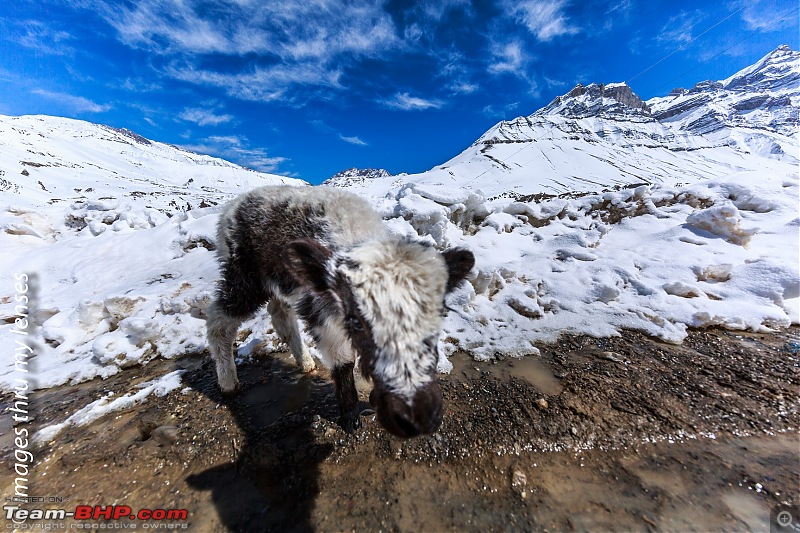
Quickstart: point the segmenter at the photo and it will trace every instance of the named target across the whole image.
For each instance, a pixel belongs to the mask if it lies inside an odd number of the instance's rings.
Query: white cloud
[[[540,41],[549,41],[556,37],[578,33],[579,29],[571,25],[564,11],[567,4],[566,0],[511,0],[504,3],[506,8],[519,22],[523,23],[534,36]]]
[[[525,52],[521,42],[516,40],[509,43],[502,44],[496,43],[491,43],[490,48],[490,52],[493,57],[487,68],[488,72],[495,75],[508,74],[513,75],[528,83],[528,95],[535,97],[539,95],[537,82],[528,74],[528,66],[531,59]]]
[[[511,114],[515,112],[518,109],[520,102],[513,102],[508,104],[499,106],[495,105],[488,105],[483,108],[483,114],[494,119],[507,119],[511,117]]]
[[[289,0],[278,2],[262,2],[206,3],[195,0],[144,0],[130,4],[111,6],[101,0],[84,0],[86,6],[94,9],[116,30],[119,40],[131,47],[144,49],[168,59],[165,74],[187,82],[227,88],[229,94],[242,99],[265,101],[289,98],[288,90],[294,86],[342,88],[339,81],[343,67],[355,58],[375,57],[399,47],[400,40],[390,15],[383,10],[382,3],[360,0],[344,3],[333,0]],[[234,62],[247,54],[256,54],[260,63],[251,70],[232,70],[217,72],[200,61],[205,56],[230,56]]]
[[[430,100],[412,96],[406,92],[401,93],[397,93],[389,99],[384,100],[383,103],[389,107],[407,111],[412,110],[423,110],[433,108],[441,108],[444,104],[439,100]]]
[[[162,85],[156,82],[139,78],[127,78],[118,86],[121,88],[133,92],[154,92],[162,89]]]
[[[67,43],[74,38],[67,32],[59,29],[53,28],[42,22],[34,20],[30,20],[17,24],[22,27],[19,30],[19,35],[14,39],[18,44],[42,54],[53,55],[68,55],[74,53],[74,49]]]
[[[356,136],[345,136],[339,133],[339,138],[343,141],[352,144],[360,146],[368,146],[368,143]]]
[[[748,30],[772,31],[776,31],[794,26],[797,27],[797,14],[791,14],[791,3],[784,0],[739,0],[733,4],[733,7],[743,8],[741,17]],[[797,7],[796,2],[793,7]],[[782,19],[781,15],[786,15]]]
[[[218,115],[212,110],[200,108],[187,108],[178,115],[183,120],[197,124],[200,126],[216,126],[233,120],[233,116],[226,114]]]
[[[350,144],[361,146],[368,146],[368,143],[357,136],[346,136],[324,122],[323,120],[316,119],[309,121],[310,124],[320,131],[333,134],[341,140]]]
[[[521,77],[525,77],[525,66],[529,59],[522,48],[522,44],[518,41],[514,41],[504,44],[492,43],[490,50],[493,57],[493,62],[489,64],[488,68],[489,72],[495,74],[510,73]]]
[[[263,172],[275,172],[283,162],[287,162],[288,158],[277,156],[270,156],[266,149],[251,146],[249,141],[245,136],[209,136],[199,143],[186,145],[182,147],[198,153],[208,154],[230,160],[238,164]]]
[[[295,85],[303,85],[342,88],[340,83],[341,71],[310,63],[289,65],[279,64],[267,67],[260,67],[248,72],[223,73],[205,69],[199,69],[186,64],[167,67],[166,72],[169,76],[182,81],[221,88],[225,90],[228,95],[244,100],[260,101],[291,100],[295,97],[290,90]]]
[[[453,94],[471,94],[475,92],[480,89],[480,85],[461,80],[455,80],[447,86],[448,90]]]
[[[58,92],[54,92],[40,89],[34,89],[32,93],[57,102],[61,103],[75,112],[80,112],[99,113],[107,111],[113,107],[109,104],[99,104],[87,98]]]

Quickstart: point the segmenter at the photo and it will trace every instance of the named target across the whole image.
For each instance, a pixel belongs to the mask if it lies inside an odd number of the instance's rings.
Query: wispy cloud
[[[18,44],[42,54],[53,55],[68,55],[74,53],[74,49],[68,44],[73,38],[68,32],[50,26],[42,22],[34,20],[27,20],[19,24],[18,35],[14,40]]]
[[[488,105],[484,107],[482,111],[484,115],[493,119],[508,119],[518,108],[520,104],[518,101],[504,105]]]
[[[109,110],[113,107],[109,104],[99,104],[91,100],[84,97],[67,94],[59,92],[54,92],[41,89],[34,89],[32,93],[40,96],[60,103],[75,112],[101,113]]]
[[[291,101],[298,97],[289,90],[295,85],[308,85],[318,87],[342,88],[340,82],[341,72],[335,69],[326,69],[323,65],[301,64],[289,65],[277,64],[269,67],[257,68],[251,71],[230,73],[198,68],[192,65],[176,64],[166,68],[167,75],[182,81],[221,88],[230,96],[245,100],[269,102],[276,100]]]
[[[179,114],[179,118],[185,121],[192,122],[200,126],[216,126],[225,123],[230,122],[234,117],[228,114],[216,114],[213,109],[195,108],[186,108]]]
[[[231,135],[229,136],[209,136],[198,143],[188,144],[182,147],[199,153],[208,154],[230,160],[244,166],[263,172],[276,172],[280,165],[288,160],[288,158],[269,155],[266,149],[251,146],[248,139],[243,136]]]
[[[121,88],[128,91],[141,93],[144,92],[153,92],[163,89],[162,84],[151,80],[146,80],[142,78],[127,78],[118,86]]]
[[[368,143],[356,136],[345,136],[339,133],[339,138],[343,141],[352,144],[360,146],[368,146]]]
[[[525,26],[540,41],[549,41],[559,36],[579,33],[579,28],[572,25],[565,13],[565,9],[568,4],[567,0],[510,0],[504,3],[509,13]]]
[[[490,52],[492,60],[488,65],[487,69],[490,74],[497,75],[513,75],[524,81],[529,87],[528,92],[530,96],[538,96],[538,84],[529,72],[529,64],[532,60],[525,52],[521,41],[516,40],[506,43],[491,43]]]
[[[442,101],[435,99],[425,99],[420,97],[412,96],[407,92],[394,94],[391,98],[383,100],[383,104],[389,107],[406,111],[415,110],[422,110],[434,108],[440,108],[444,105]]]
[[[791,11],[791,4],[782,0],[738,0],[733,3],[733,7],[739,8],[743,8],[741,15],[742,20],[748,30],[776,31],[788,28],[793,26],[797,28],[797,14],[788,15]],[[780,18],[784,14],[788,16]],[[793,7],[797,7],[796,3]]]
[[[471,94],[479,90],[481,87],[477,84],[462,80],[455,80],[449,84],[446,88],[453,94]]]
[[[678,14],[669,18],[660,31],[656,38],[659,42],[672,45],[672,44],[685,45],[694,39],[694,28],[706,17],[704,13],[698,11],[690,12],[682,11]]]
[[[206,4],[184,0],[144,0],[130,4],[111,6],[101,0],[86,0],[116,31],[119,40],[131,47],[144,49],[162,58],[166,75],[191,83],[226,88],[229,94],[242,99],[267,101],[290,98],[289,89],[296,86],[323,87],[341,89],[340,79],[343,67],[355,58],[376,57],[395,48],[400,40],[391,17],[380,3],[362,0],[344,3],[333,0],[290,0],[279,2],[234,2],[212,7],[212,17]],[[256,66],[249,65],[248,70],[229,67],[247,54],[258,56]],[[227,55],[231,60],[224,69],[216,70],[207,59],[211,57],[216,61]]]
[[[529,59],[523,50],[521,42],[517,41],[513,41],[505,44],[492,43],[490,51],[493,57],[493,62],[489,64],[488,69],[490,73],[497,74],[510,73],[521,77],[525,77],[525,66]]]
[[[320,119],[309,120],[311,125],[320,131],[334,135],[341,140],[347,143],[362,146],[368,146],[368,143],[357,136],[346,136]]]

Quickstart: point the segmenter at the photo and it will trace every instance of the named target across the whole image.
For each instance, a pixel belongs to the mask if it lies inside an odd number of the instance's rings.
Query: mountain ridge
[[[795,82],[800,71],[800,54],[782,45],[753,65],[741,70],[722,82],[702,82],[689,90],[674,90],[667,96],[644,101],[625,83],[577,85],[532,114],[498,122],[458,155],[428,171],[393,180],[378,179],[349,185],[368,194],[381,197],[406,184],[465,187],[479,190],[488,196],[522,197],[534,194],[555,194],[593,192],[640,183],[675,185],[716,178],[736,172],[761,170],[788,173],[796,170],[798,148],[797,119],[800,106],[800,90]],[[752,80],[757,86],[750,89],[739,80]],[[724,81],[736,89],[719,92]],[[673,105],[689,105],[684,110]]]
[[[130,130],[74,119],[41,115],[27,115],[16,117],[0,115],[0,190],[13,194],[7,199],[13,202],[56,203],[106,196],[146,197],[153,207],[168,212],[219,203],[239,192],[262,185],[288,184],[307,185],[304,181],[255,171],[216,157],[200,154],[172,145],[148,139]]]

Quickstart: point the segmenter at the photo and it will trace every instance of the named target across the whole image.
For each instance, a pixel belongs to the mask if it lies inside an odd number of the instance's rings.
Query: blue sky
[[[784,43],[798,50],[798,3],[786,0],[737,0],[704,2],[617,0],[584,2],[561,0],[432,1],[222,0],[7,0],[0,5],[0,114],[45,114],[72,117],[131,129],[149,138],[216,155],[259,170],[298,177],[317,183],[346,167],[381,167],[393,173],[424,171],[455,156],[498,121],[532,113],[578,83],[626,81],[644,99],[665,94],[677,86],[689,87],[704,79],[724,79]]]

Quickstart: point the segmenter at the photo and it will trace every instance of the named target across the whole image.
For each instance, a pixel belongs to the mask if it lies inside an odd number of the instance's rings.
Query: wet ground
[[[68,429],[37,454],[31,495],[68,497],[67,509],[79,505],[126,505],[132,508],[188,509],[187,523],[192,531],[552,531],[597,530],[653,531],[770,530],[779,510],[800,503],[800,327],[763,335],[715,330],[692,332],[682,346],[674,346],[631,332],[617,338],[564,337],[557,346],[541,346],[541,356],[476,364],[465,354],[455,355],[452,375],[440,377],[447,410],[441,429],[435,435],[401,442],[382,431],[367,409],[368,383],[358,383],[365,410],[362,429],[348,436],[335,423],[337,411],[331,382],[323,372],[303,376],[285,354],[264,355],[240,367],[242,393],[227,400],[217,392],[211,366],[200,358],[158,362],[130,369],[110,379],[36,393],[34,408],[41,426],[60,421],[108,390],[119,394],[174,368],[185,368],[184,389],[105,417],[89,425]],[[6,497],[12,484],[10,465],[0,473],[0,484]],[[7,457],[12,445],[5,426],[0,443]]]

